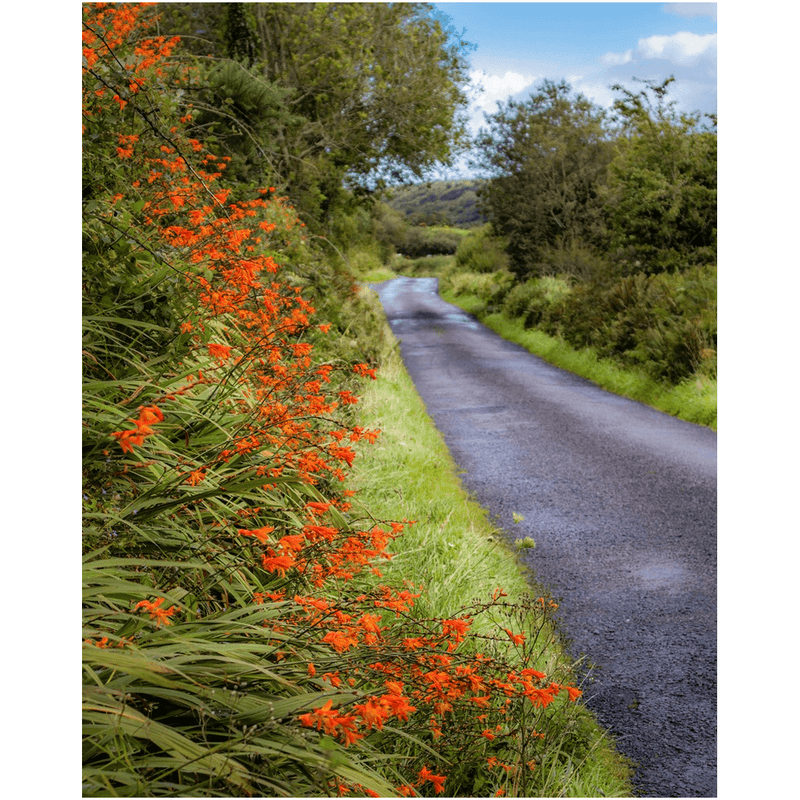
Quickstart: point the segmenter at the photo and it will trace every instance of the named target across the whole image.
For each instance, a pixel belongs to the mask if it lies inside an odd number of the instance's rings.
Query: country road
[[[501,338],[457,308],[439,299],[435,278],[398,278],[375,286],[415,386],[463,474],[464,485],[512,537],[533,537],[537,548],[525,552],[526,563],[561,602],[561,618],[574,657],[584,654],[597,666],[585,688],[587,704],[616,739],[620,750],[637,762],[635,789],[641,797],[716,797],[716,757],[716,433],[604,391],[588,381],[558,369]],[[511,516],[516,513],[525,519],[517,525]]]

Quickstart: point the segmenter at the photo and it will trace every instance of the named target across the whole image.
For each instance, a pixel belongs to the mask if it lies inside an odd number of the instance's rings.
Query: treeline
[[[601,269],[596,257],[601,256],[607,270],[620,274],[670,272],[683,267],[716,263],[716,119],[711,115],[703,126],[701,114],[679,114],[667,97],[671,77],[659,84],[647,80],[638,94],[617,85],[612,88],[620,95],[610,111],[600,108],[562,82],[545,81],[526,101],[502,103],[478,138],[474,164],[492,176],[478,194],[496,232],[506,238],[511,269],[519,279],[559,272],[582,278],[593,276]]]
[[[284,190],[303,221],[318,235],[347,237],[337,230],[336,218],[349,214],[357,200],[391,182],[421,180],[433,165],[448,162],[466,143],[465,119],[468,46],[430,4],[376,3],[172,3],[159,6],[159,33],[180,36],[183,53],[193,56],[193,80],[182,90],[181,101],[194,109],[191,132],[221,154],[230,156],[227,178],[242,184],[271,183]]]
[[[615,85],[619,97],[610,111],[601,109],[563,83],[544,82],[527,100],[502,104],[480,135],[474,163],[492,176],[479,189],[479,202],[491,224],[470,234],[459,246],[448,282],[452,291],[477,298],[479,314],[498,312],[567,342],[674,386],[692,378],[704,385],[716,380],[717,323],[716,318],[716,119],[709,117],[705,126],[699,114],[679,114],[667,96],[672,77],[659,84],[646,81],[638,93]]]

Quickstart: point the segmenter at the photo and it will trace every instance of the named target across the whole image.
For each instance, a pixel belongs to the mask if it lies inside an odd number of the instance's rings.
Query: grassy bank
[[[349,480],[361,504],[377,517],[416,520],[392,546],[395,556],[383,570],[385,578],[402,579],[426,588],[414,611],[421,618],[452,618],[488,599],[500,588],[506,593],[506,604],[482,616],[487,630],[523,609],[534,618],[535,634],[525,655],[535,663],[535,668],[564,681],[571,677],[574,669],[549,619],[537,612],[535,577],[526,573],[504,535],[489,522],[486,511],[468,496],[458,478],[458,470],[404,368],[396,345],[383,357],[377,380],[365,389],[358,407],[358,425],[382,429],[377,445],[359,448],[358,467]],[[578,703],[564,708],[564,713],[553,718],[548,736],[550,743],[547,756],[540,758],[537,796],[631,796],[628,767],[596,724],[589,712]],[[485,776],[473,779],[476,786],[499,786],[487,760],[482,761]],[[394,342],[387,325],[387,341]],[[531,547],[529,539],[518,544]]]

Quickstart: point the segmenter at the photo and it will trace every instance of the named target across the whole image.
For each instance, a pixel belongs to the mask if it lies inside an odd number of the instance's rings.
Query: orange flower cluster
[[[140,601],[135,607],[135,611],[141,608],[149,613],[151,619],[155,620],[157,625],[166,624],[171,624],[169,617],[175,613],[176,607],[172,606],[167,609],[160,608],[166,599],[162,597],[154,602],[146,600]]]
[[[299,613],[288,612],[275,629],[284,632],[288,626],[298,630],[318,631],[317,641],[330,647],[331,655],[326,664],[349,663],[345,678],[340,669],[323,672],[320,663],[308,665],[307,673],[313,684],[341,688],[345,682],[363,698],[337,707],[333,700],[298,717],[302,725],[330,735],[349,747],[389,722],[404,722],[419,736],[424,730],[430,738],[428,746],[446,748],[449,720],[473,720],[475,735],[488,744],[508,742],[508,752],[513,752],[512,742],[523,734],[515,721],[529,716],[516,713],[526,702],[531,709],[545,711],[561,693],[574,703],[582,694],[578,688],[549,680],[547,674],[532,667],[511,667],[500,654],[505,650],[517,651],[527,638],[502,627],[493,639],[495,656],[461,651],[460,645],[469,638],[475,615],[491,607],[504,608],[501,591],[490,601],[455,619],[433,621],[416,620],[408,614],[421,593],[381,586],[352,598],[339,589],[340,600],[294,594],[293,602]],[[486,766],[499,766],[511,773],[518,767],[491,755]],[[401,795],[416,795],[421,782],[395,787]],[[527,726],[523,735],[532,741],[545,736]],[[430,779],[437,793],[443,790],[445,775]],[[271,598],[277,602],[287,602],[286,594]],[[369,604],[381,613],[368,613]],[[348,662],[337,657],[347,653]]]
[[[154,433],[152,426],[153,423],[163,421],[165,416],[159,407],[155,406],[149,406],[145,407],[140,407],[139,417],[133,421],[135,428],[114,432],[110,435],[118,440],[123,452],[133,452],[133,445],[140,445],[144,442],[145,437]]]
[[[356,454],[349,445],[362,439],[374,441],[379,432],[333,424],[324,428],[320,421],[334,419],[340,406],[358,401],[353,393],[332,383],[332,365],[312,365],[312,343],[296,340],[310,329],[314,306],[301,296],[301,289],[263,278],[278,273],[279,266],[266,251],[277,246],[296,228],[303,227],[284,199],[274,197],[274,187],[263,189],[255,199],[228,202],[229,189],[211,189],[223,173],[226,159],[202,152],[202,145],[173,125],[168,144],[149,133],[146,115],[138,133],[118,133],[116,156],[129,164],[133,202],[142,210],[136,233],[154,229],[165,245],[194,267],[185,277],[197,300],[194,314],[180,325],[192,337],[198,362],[204,351],[212,361],[198,364],[198,377],[190,386],[225,384],[238,366],[236,380],[253,402],[244,409],[240,399],[221,401],[219,409],[250,416],[235,441],[208,460],[185,473],[188,484],[196,485],[215,467],[226,463],[234,456],[268,454],[271,463],[258,468],[266,478],[277,478],[286,470],[297,470],[308,484],[317,484],[324,475],[342,481]],[[84,112],[87,117],[112,114],[118,104],[109,97],[109,86],[129,104],[136,99],[102,70],[104,59],[132,33],[145,7],[96,3],[84,6],[84,72],[98,79],[96,90],[91,80],[84,81]],[[139,37],[125,71],[142,76],[137,91],[163,72],[174,42]],[[143,442],[148,431],[138,420],[136,429],[114,433],[125,453]],[[268,567],[280,571],[289,566],[286,556],[277,554],[266,555]],[[374,369],[363,363],[353,365],[355,375],[375,377]],[[184,394],[190,387],[186,385],[153,404]],[[191,112],[180,118],[184,125],[191,121]]]

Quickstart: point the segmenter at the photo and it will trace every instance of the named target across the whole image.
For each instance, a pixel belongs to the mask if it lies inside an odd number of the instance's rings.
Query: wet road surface
[[[634,786],[641,797],[716,797],[716,433],[604,391],[584,379],[558,369],[501,338],[456,307],[440,300],[435,278],[400,278],[375,285],[415,386],[463,474],[462,481],[512,538],[531,536],[538,545],[524,555],[537,578],[561,601],[561,620],[575,658],[583,654],[597,666],[585,690],[586,702],[616,739],[619,749],[638,763]],[[525,517],[519,525],[512,522],[514,512]]]

